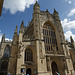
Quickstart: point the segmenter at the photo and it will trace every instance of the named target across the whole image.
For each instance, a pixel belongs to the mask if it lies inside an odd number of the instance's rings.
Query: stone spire
[[[60,20],[58,12],[54,9],[53,15],[55,20],[59,20],[58,21]]]
[[[57,13],[58,15],[58,13],[55,9],[54,7],[54,13]]]
[[[15,30],[13,37],[13,45],[17,45],[18,37],[17,24]]]
[[[71,43],[75,42],[74,41],[71,35],[70,37]]]
[[[33,13],[40,13],[40,7],[38,3],[37,4],[37,0],[36,3],[34,5],[33,9]]]
[[[37,1],[36,2],[34,5],[34,8],[36,6],[40,7]]]
[[[20,27],[19,33],[24,31],[24,24],[23,19]]]
[[[4,42],[5,40],[5,34],[3,34],[1,42]]]
[[[14,34],[18,34],[17,29],[17,24],[15,30]]]

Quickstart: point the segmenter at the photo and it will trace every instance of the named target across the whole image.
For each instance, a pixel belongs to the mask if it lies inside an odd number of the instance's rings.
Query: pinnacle
[[[20,28],[24,26],[24,24],[23,19],[20,27]]]
[[[16,24],[15,32],[13,33],[17,33],[17,26]]]

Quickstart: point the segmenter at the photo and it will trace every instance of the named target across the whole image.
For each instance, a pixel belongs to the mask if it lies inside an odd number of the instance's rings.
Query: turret
[[[15,35],[19,34],[17,32],[17,24],[15,30],[14,35]]]
[[[57,11],[54,9],[53,15],[55,20],[58,21],[56,20],[60,21],[59,15]]]
[[[17,26],[16,26],[13,38],[13,44],[16,45],[18,40],[18,37]]]
[[[34,5],[33,10],[33,14],[38,13],[40,13],[40,7],[38,3],[37,4],[37,0],[36,3]]]
[[[71,35],[70,37],[71,43],[74,43],[74,41]]]
[[[71,43],[74,49],[75,49],[75,44],[73,39],[71,35],[70,37]]]
[[[9,65],[8,63],[9,68],[8,66],[8,72],[12,74],[10,75],[17,75],[15,74],[16,72],[15,68],[16,70],[16,66],[14,65],[17,65],[17,60],[18,48],[18,35],[17,26],[16,26],[13,37],[13,43],[12,41],[11,51],[10,58],[11,58],[13,59],[9,59]],[[10,63],[11,63],[11,64],[10,65]],[[14,66],[14,67],[13,68],[13,66]]]
[[[22,42],[22,38],[24,31],[25,27],[24,29],[24,22],[22,21],[19,32],[19,42]]]
[[[22,21],[20,28],[19,33],[23,33],[24,31],[24,22]]]
[[[33,14],[34,26],[34,34],[33,34],[35,37],[35,39],[39,39],[39,35],[40,31],[39,29],[40,25],[39,20],[40,22],[40,13],[39,15],[40,11],[40,7],[38,3],[37,2],[36,0],[36,4],[35,2],[33,9]]]

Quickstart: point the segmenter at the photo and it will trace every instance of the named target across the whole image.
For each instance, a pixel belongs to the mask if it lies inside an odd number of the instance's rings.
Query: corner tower
[[[34,5],[33,10],[33,14],[40,13],[40,7],[38,3],[37,4],[37,0],[36,3]]]
[[[37,59],[36,57],[37,66],[36,64],[37,68],[37,74],[40,75],[49,75],[49,73],[47,71],[46,62],[45,51],[44,42],[42,36],[42,30],[40,20],[40,18],[41,14],[40,16],[41,13],[39,3],[38,5],[37,0],[35,4],[34,3],[33,12],[33,16],[34,28],[34,32],[33,33],[35,41],[36,49],[36,55]]]

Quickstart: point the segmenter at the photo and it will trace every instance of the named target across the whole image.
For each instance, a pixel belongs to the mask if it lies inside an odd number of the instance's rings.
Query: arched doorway
[[[9,62],[5,61],[3,63],[2,61],[1,68],[1,75],[7,75],[8,63]]]
[[[53,61],[51,65],[52,69],[52,74],[54,75],[54,74],[56,70],[58,73],[58,68],[56,63],[54,62]]]
[[[29,67],[26,71],[26,75],[31,75],[31,69]]]

